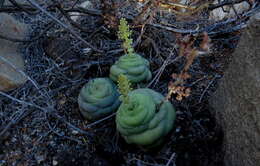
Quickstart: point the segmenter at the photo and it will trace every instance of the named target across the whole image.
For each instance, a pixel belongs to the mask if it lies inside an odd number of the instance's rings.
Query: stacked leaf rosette
[[[116,120],[117,128],[126,141],[127,143],[140,145],[146,147],[154,147],[160,144],[163,140],[166,135],[170,132],[173,127],[176,115],[175,113],[175,109],[170,102],[165,100],[161,94],[150,89],[138,89],[129,93],[129,97],[127,102],[123,102],[120,106],[117,112],[116,116]]]
[[[86,119],[90,120],[94,120],[99,119],[108,115],[115,111],[119,107],[120,103],[119,98],[119,94],[117,90],[116,85],[108,78],[96,78],[92,80],[91,80],[86,84],[84,86],[81,90],[78,98],[78,102],[80,110],[82,114]]]
[[[149,61],[137,54],[132,54],[134,55],[127,55],[121,56],[117,62],[110,68],[110,78],[114,81],[116,82],[118,80],[118,76],[122,74],[126,76],[129,80],[129,81],[133,83],[137,83],[150,80],[152,77],[152,76],[149,65]]]

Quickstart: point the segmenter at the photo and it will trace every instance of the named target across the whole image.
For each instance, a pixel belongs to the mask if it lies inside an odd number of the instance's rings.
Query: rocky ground
[[[25,72],[29,80],[22,86],[7,93],[0,93],[0,165],[62,165],[103,165],[166,165],[189,166],[193,165],[204,166],[218,166],[222,165],[221,147],[222,143],[222,131],[215,122],[214,116],[210,114],[210,107],[208,100],[211,94],[216,90],[217,84],[228,65],[233,50],[239,39],[240,31],[225,31],[221,25],[211,31],[211,52],[196,58],[189,70],[191,77],[184,85],[191,88],[191,95],[181,101],[176,100],[174,95],[171,100],[177,111],[177,118],[174,128],[163,145],[156,150],[147,152],[138,147],[127,145],[115,129],[115,117],[111,116],[96,122],[89,123],[80,115],[77,103],[77,98],[80,88],[91,78],[108,76],[110,66],[122,55],[121,42],[117,39],[116,30],[112,28],[113,23],[107,23],[104,15],[99,13],[103,8],[96,2],[92,2],[92,8],[77,20],[77,25],[72,25],[69,31],[42,12],[35,13],[34,9],[28,7],[27,11],[34,13],[30,15],[25,12],[12,12],[16,18],[30,25],[30,32],[26,41],[20,44],[20,49],[25,62]],[[172,79],[171,74],[180,72],[183,68],[185,59],[178,57],[177,41],[178,37],[177,33],[153,25],[148,23],[143,30],[139,27],[133,27],[133,38],[135,42],[135,50],[150,61],[153,74],[157,79],[149,84],[151,88],[166,95],[168,84]],[[50,9],[50,13],[67,25],[70,21],[57,9]],[[131,11],[133,7],[129,6],[119,9],[119,17],[128,17],[130,21],[133,13],[125,11]],[[71,33],[71,29],[97,49],[92,48]],[[156,15],[154,20],[167,19],[172,20],[172,15],[163,17]],[[189,21],[187,28],[193,29],[199,22]],[[204,15],[201,20],[201,25],[211,25],[211,21],[205,20]],[[67,7],[72,5],[74,1],[64,1],[63,5]],[[184,26],[183,21],[176,20],[176,26]],[[195,46],[201,42],[202,38],[197,36],[195,42]],[[46,2],[45,7],[50,4]]]

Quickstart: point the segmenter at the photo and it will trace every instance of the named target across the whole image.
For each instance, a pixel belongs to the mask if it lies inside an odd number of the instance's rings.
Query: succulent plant
[[[109,78],[97,78],[92,80],[91,80],[87,83],[84,86],[81,90],[78,98],[78,102],[80,110],[82,114],[86,119],[90,120],[94,120],[99,119],[114,112],[119,106],[120,105],[119,96],[116,86]]]
[[[110,77],[113,81],[117,81],[118,80],[118,76],[122,74],[126,76],[129,80],[130,82],[135,83],[146,81],[150,80],[152,77],[152,75],[149,68],[149,61],[137,54],[132,54],[134,55],[127,55],[121,56],[117,62],[110,68]]]
[[[139,89],[129,92],[129,98],[127,103],[123,102],[120,106],[117,112],[116,117],[116,121],[117,129],[125,139],[127,143],[140,145],[144,147],[153,147],[159,145],[162,141],[164,137],[169,133],[173,126],[175,119],[175,109],[169,101],[164,100],[164,98],[161,94],[150,89],[145,88],[143,89]]]

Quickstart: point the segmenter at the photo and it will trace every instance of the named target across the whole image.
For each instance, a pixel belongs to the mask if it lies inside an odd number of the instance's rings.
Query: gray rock
[[[26,78],[26,77],[20,72],[24,70],[24,61],[21,55],[22,54],[18,52],[18,49],[19,43],[12,42],[4,39],[0,39],[0,91],[8,91],[16,88],[25,83],[27,79]],[[9,15],[4,13],[0,13],[0,35],[6,37],[20,39],[24,39],[25,35],[27,31],[27,26],[24,24],[19,22]]]
[[[220,84],[219,88],[211,100],[211,105],[215,108],[215,112],[211,112],[216,116],[217,121],[222,127],[224,133],[223,146],[224,158],[225,166],[260,166],[260,49],[259,45],[260,35],[260,11],[256,15],[251,17],[247,28],[242,35],[239,43],[234,53],[233,59]]]

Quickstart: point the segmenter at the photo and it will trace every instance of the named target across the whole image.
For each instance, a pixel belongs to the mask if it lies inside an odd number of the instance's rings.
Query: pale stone
[[[18,87],[26,82],[26,77],[20,72],[24,70],[24,61],[21,55],[18,51],[18,47],[19,43],[12,42],[7,40],[3,39],[0,38],[0,91],[8,91]],[[24,24],[19,22],[9,15],[4,13],[0,13],[0,35],[11,38],[22,39],[24,39],[26,31],[27,31],[27,26]]]
[[[250,5],[246,2],[240,2],[242,3],[234,4],[234,8],[233,8],[229,5],[223,7],[223,9],[221,8],[217,8],[210,12],[210,19],[217,21],[224,20],[222,19],[232,18],[236,17],[236,13],[235,13],[234,9],[236,10],[237,14],[241,14],[246,11],[250,9]],[[218,1],[216,0],[215,1],[214,3],[218,3]],[[223,10],[224,8],[224,12]]]
[[[87,0],[87,1],[84,2],[79,5],[78,7],[88,9],[94,9],[94,7],[92,3],[93,2],[91,2]],[[81,14],[77,12],[72,12],[70,13],[70,17],[73,21],[77,21],[79,18]]]

